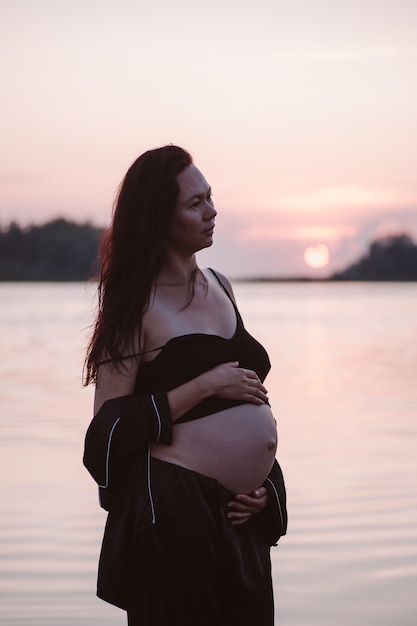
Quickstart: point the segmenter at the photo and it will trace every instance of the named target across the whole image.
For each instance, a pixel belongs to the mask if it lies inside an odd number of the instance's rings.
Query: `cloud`
[[[413,60],[417,60],[417,47],[411,47],[401,48],[393,46],[388,46],[386,47],[380,47],[371,49],[370,54],[373,58],[388,61],[396,61]]]
[[[274,64],[284,65],[291,64],[320,63],[337,63],[356,62],[361,60],[363,56],[363,52],[359,50],[351,48],[341,49],[335,49],[315,48],[313,49],[278,49],[271,54],[270,59]]]
[[[337,240],[343,237],[353,237],[356,232],[355,226],[344,225],[340,226],[322,225],[286,226],[269,226],[251,225],[239,232],[237,236],[238,240],[243,243],[247,241],[290,240],[314,241],[325,242]]]
[[[31,184],[35,183],[40,182],[44,180],[44,176],[35,173],[19,172],[11,172],[7,173],[0,174],[0,185]]]
[[[318,47],[306,49],[280,48],[274,51],[269,55],[269,61],[278,65],[307,64],[343,64],[362,63],[368,61],[413,61],[417,60],[417,47],[381,46],[382,47],[360,48],[351,47],[343,48],[332,48]]]
[[[301,194],[294,194],[282,196],[277,199],[277,205],[282,209],[305,212],[328,211],[343,209],[362,208],[379,210],[393,206],[404,207],[417,207],[417,191],[407,191],[373,187],[365,187],[351,184],[343,186],[331,186],[321,189]]]
[[[365,254],[372,240],[389,234],[408,233],[417,241],[417,204],[414,209],[394,208],[376,211],[374,207],[368,209],[337,211],[326,217],[319,211],[308,214],[291,211],[258,211],[248,214],[228,212],[220,212],[217,218],[214,246],[203,253],[203,263],[222,270],[231,277],[254,276],[324,276],[345,268]],[[307,267],[304,260],[304,252],[307,247],[323,243],[329,248],[330,256],[329,265],[321,270],[312,270]],[[361,194],[351,194],[351,200],[362,197]]]

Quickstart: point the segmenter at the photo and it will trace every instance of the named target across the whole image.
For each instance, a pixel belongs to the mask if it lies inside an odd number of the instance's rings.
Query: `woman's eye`
[[[198,208],[201,203],[203,199],[197,198],[196,198],[194,202],[189,206],[192,208]],[[212,192],[209,192],[206,196],[206,201],[210,203],[214,202],[213,201],[213,196]]]

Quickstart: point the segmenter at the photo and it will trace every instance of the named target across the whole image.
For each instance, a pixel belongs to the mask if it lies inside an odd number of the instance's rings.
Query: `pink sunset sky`
[[[0,182],[0,225],[38,223],[60,216],[101,225],[108,224],[114,192],[130,163],[145,149],[174,142],[190,150],[212,187],[218,214],[214,248],[201,254],[201,264],[214,266],[230,276],[324,276],[358,258],[373,238],[389,233],[408,232],[417,242],[417,3],[413,0],[213,0],[203,3],[196,0],[0,0],[1,99]],[[330,252],[330,263],[323,269],[308,268],[304,260],[304,249],[325,243]]]

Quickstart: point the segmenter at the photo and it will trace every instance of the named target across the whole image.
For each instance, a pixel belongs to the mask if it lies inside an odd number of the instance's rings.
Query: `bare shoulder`
[[[204,271],[205,276],[207,277],[208,273],[212,275],[212,272],[214,272],[218,279],[227,290],[234,302],[235,300],[234,294],[233,290],[232,285],[229,279],[223,274],[217,270],[213,270],[210,268],[206,268]]]

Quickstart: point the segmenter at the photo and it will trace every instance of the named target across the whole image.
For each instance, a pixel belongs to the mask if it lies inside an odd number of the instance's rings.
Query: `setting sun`
[[[328,264],[329,260],[329,251],[327,246],[323,244],[318,244],[318,245],[307,248],[304,253],[304,259],[307,265],[312,268],[318,269],[324,267]]]

